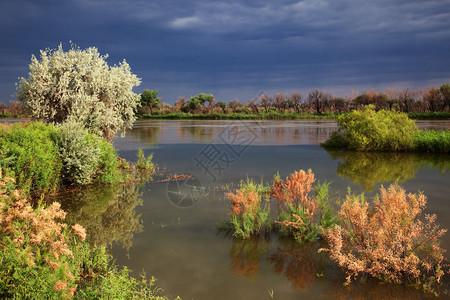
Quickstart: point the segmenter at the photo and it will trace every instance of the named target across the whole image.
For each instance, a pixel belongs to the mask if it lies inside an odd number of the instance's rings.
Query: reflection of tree
[[[66,220],[71,224],[78,223],[87,229],[87,238],[92,245],[110,245],[114,242],[120,242],[123,246],[127,248],[131,247],[133,235],[137,232],[141,232],[143,228],[140,218],[135,212],[135,207],[142,204],[142,199],[137,189],[134,185],[118,186],[87,187],[65,194],[62,200],[63,208],[67,213]]]
[[[260,238],[258,239],[251,239],[247,240],[239,239],[233,239],[232,246],[230,252],[231,262],[230,266],[231,272],[239,275],[244,276],[250,277],[258,272],[259,268],[260,257],[266,253],[270,244],[270,240]]]
[[[337,168],[337,174],[343,176],[348,177],[353,182],[358,183],[367,191],[373,191],[376,184],[383,182],[390,182],[395,181],[402,182],[414,177],[419,168],[425,166],[429,166],[438,169],[442,172],[446,172],[450,167],[450,157],[446,155],[417,154],[411,153],[382,153],[360,152],[326,150],[333,160],[339,160]]]
[[[178,135],[180,139],[182,139],[188,136],[195,140],[204,141],[209,141],[213,140],[216,133],[216,128],[213,126],[199,126],[194,123],[188,123],[188,124],[182,127],[177,128],[177,135]]]
[[[281,274],[290,282],[293,289],[299,289],[304,290],[310,288],[314,282],[317,272],[316,258],[321,255],[317,253],[318,248],[316,243],[305,243],[301,244],[292,240],[286,239],[282,239],[275,253],[270,256],[269,260],[275,273],[279,275]]]
[[[137,126],[132,129],[134,130],[131,130],[127,131],[127,135],[128,134],[139,140],[152,145],[158,145],[160,136],[161,136],[161,126],[163,125],[157,124],[153,124],[149,123],[151,124],[142,124],[141,126]]]

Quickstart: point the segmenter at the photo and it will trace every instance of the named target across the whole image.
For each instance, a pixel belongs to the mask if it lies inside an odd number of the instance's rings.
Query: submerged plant
[[[444,274],[443,253],[446,251],[439,246],[439,239],[447,230],[441,229],[435,223],[437,215],[425,215],[424,221],[419,219],[426,205],[426,197],[422,194],[406,194],[405,190],[394,183],[388,189],[380,188],[381,195],[376,197],[372,206],[368,203],[363,195],[356,196],[349,193],[340,210],[339,215],[340,225],[336,225],[325,234],[330,247],[319,250],[329,252],[331,258],[344,268],[347,274],[347,282],[363,274],[370,275],[388,282],[398,282],[411,281],[418,284],[423,284],[427,289],[440,282]]]
[[[234,230],[234,236],[246,239],[259,234],[263,232],[267,232],[270,228],[270,219],[269,217],[270,211],[264,186],[261,184],[254,183],[252,179],[247,179],[246,183],[242,180],[236,193],[227,193],[226,196],[231,202],[231,224]]]

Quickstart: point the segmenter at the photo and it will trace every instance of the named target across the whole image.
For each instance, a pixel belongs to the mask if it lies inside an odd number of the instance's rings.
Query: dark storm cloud
[[[109,63],[114,64],[126,58],[133,70],[143,81],[137,92],[145,88],[157,89],[170,104],[179,96],[209,92],[224,100],[253,98],[261,91],[307,91],[317,87],[337,91],[375,87],[421,87],[431,84],[438,85],[450,80],[450,1],[357,1],[353,0],[275,1],[191,1],[171,0],[159,1],[91,0],[69,1],[19,1],[0,1],[0,20],[2,45],[0,49],[0,101],[8,100],[18,76],[26,76],[30,56],[47,47],[55,48],[62,41],[67,49],[69,39],[81,47],[97,46],[101,53],[110,53]]]

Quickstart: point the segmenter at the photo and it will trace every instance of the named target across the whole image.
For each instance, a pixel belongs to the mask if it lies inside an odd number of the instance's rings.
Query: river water
[[[93,242],[111,244],[113,256],[119,264],[128,266],[136,276],[142,271],[157,278],[158,284],[170,299],[178,295],[185,299],[272,299],[315,299],[406,298],[419,299],[425,296],[420,291],[402,286],[381,284],[370,280],[364,284],[359,283],[344,287],[344,275],[326,254],[316,254],[321,243],[315,242],[302,245],[275,235],[265,239],[243,241],[235,239],[228,233],[219,231],[216,226],[227,219],[230,208],[228,201],[224,200],[223,188],[234,189],[241,179],[248,177],[268,183],[277,172],[284,178],[298,169],[312,170],[319,182],[330,182],[330,194],[333,201],[345,197],[349,186],[354,193],[364,192],[368,197],[374,196],[382,185],[386,187],[396,180],[409,192],[421,191],[429,198],[426,213],[436,213],[441,227],[450,228],[450,155],[408,154],[376,154],[345,152],[327,152],[318,145],[337,129],[335,121],[182,121],[142,120],[137,122],[124,138],[116,138],[115,144],[120,156],[135,162],[137,150],[142,148],[147,155],[153,153],[154,159],[164,173],[190,175],[179,182],[144,183],[138,186],[115,186],[104,188],[93,188],[77,191],[65,208],[69,210],[68,221],[78,222],[87,227]],[[419,128],[436,129],[450,129],[450,121],[417,121]],[[443,237],[442,247],[450,250],[450,236]]]

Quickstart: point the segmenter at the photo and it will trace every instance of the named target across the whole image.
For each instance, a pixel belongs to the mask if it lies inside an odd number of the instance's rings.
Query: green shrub
[[[227,193],[226,196],[231,202],[231,224],[234,230],[234,236],[245,239],[258,235],[264,232],[268,232],[270,228],[270,217],[269,219],[270,209],[266,195],[266,190],[263,184],[257,184],[248,178],[246,182],[242,181],[235,193]]]
[[[119,168],[120,162],[118,158],[117,152],[113,145],[105,139],[102,138],[98,140],[98,146],[100,150],[100,156],[99,160],[97,178],[100,182],[111,183],[118,182],[123,180],[123,176]]]
[[[138,152],[137,157],[138,155],[138,160],[136,164],[136,168],[146,170],[148,170],[152,172],[155,170],[155,167],[152,161],[153,157],[153,153],[146,157],[144,153],[143,149],[139,149]]]
[[[36,195],[49,193],[55,190],[60,184],[60,174],[62,170],[62,164],[55,141],[59,131],[52,125],[46,124],[39,122],[34,123],[18,123],[0,129],[0,153],[2,157],[1,165],[9,169],[10,174],[15,177],[17,186],[27,194],[31,194]]]
[[[420,152],[427,152],[446,153],[450,153],[450,130],[437,131],[433,130],[424,130],[422,131],[418,131],[413,134],[414,146],[415,151]]]
[[[98,145],[98,137],[88,132],[83,125],[72,121],[68,121],[58,126],[60,130],[57,140],[59,151],[64,167],[64,178],[68,183],[83,184],[90,183],[98,167],[100,155],[100,149]]]
[[[408,118],[406,114],[392,111],[382,110],[376,112],[373,105],[368,105],[362,110],[355,110],[350,113],[342,115],[338,117],[338,131],[333,133],[329,140],[322,144],[323,147],[330,148],[345,148],[358,151],[409,151],[414,148],[413,133],[417,132],[417,127],[414,122]]]

